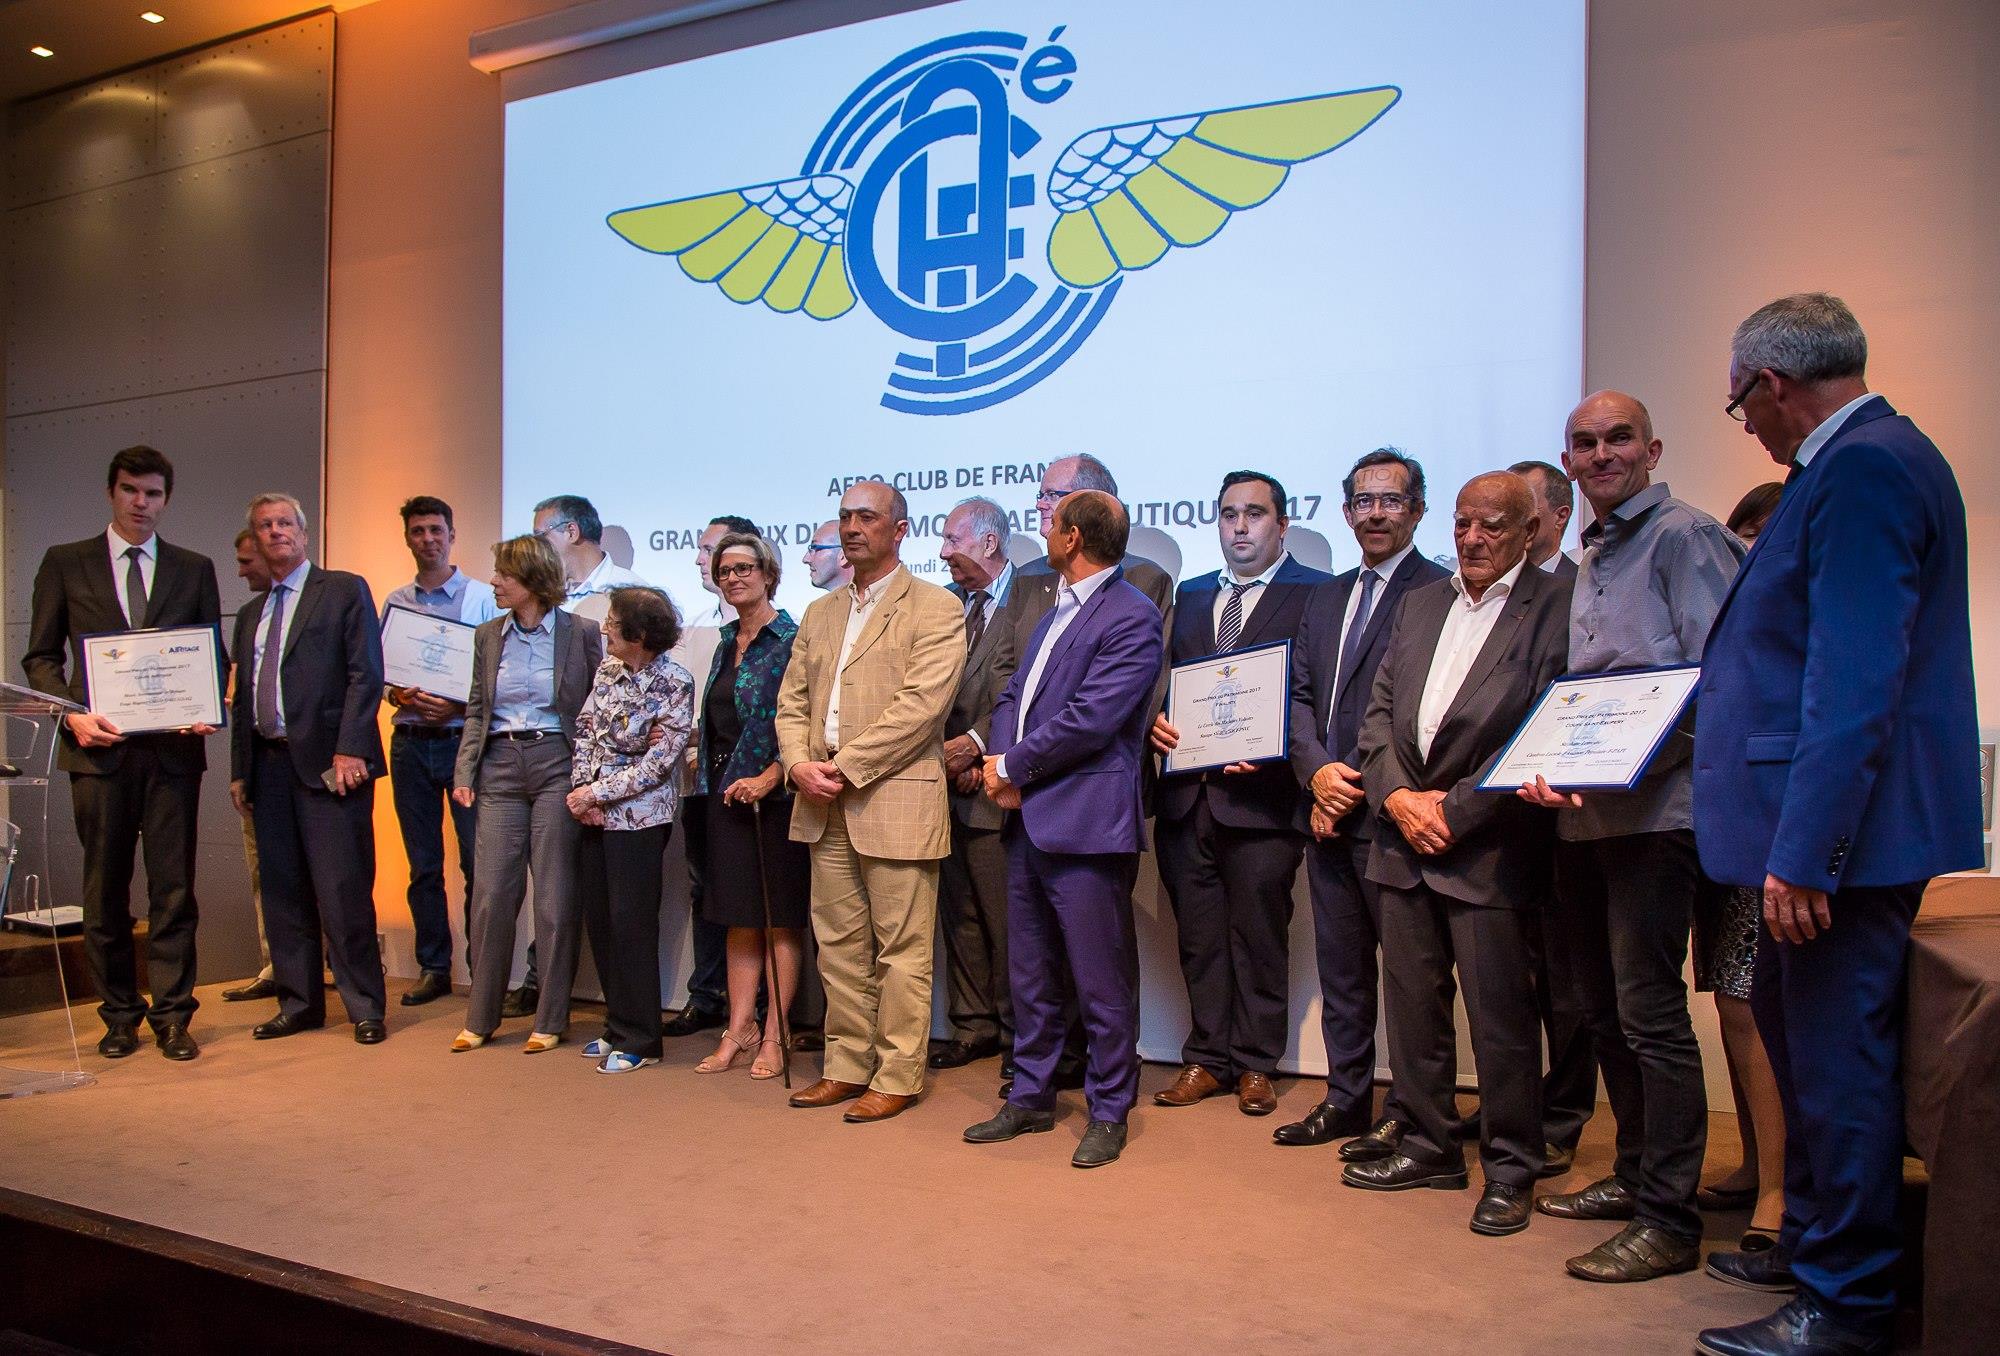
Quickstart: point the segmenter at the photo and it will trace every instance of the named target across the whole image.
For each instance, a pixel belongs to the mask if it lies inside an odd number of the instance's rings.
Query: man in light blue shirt
[[[467,899],[471,896],[476,809],[455,805],[450,796],[465,710],[463,702],[418,688],[388,685],[383,695],[393,708],[390,766],[393,801],[409,866],[407,898],[415,934],[415,956],[421,973],[418,982],[400,998],[405,1007],[427,1003],[450,993],[452,941],[445,888],[443,822],[447,808],[452,819]],[[451,562],[455,535],[452,506],[435,496],[419,495],[401,505],[405,541],[416,565],[415,579],[387,595],[383,615],[393,606],[473,626],[498,615],[492,585],[469,578]]]

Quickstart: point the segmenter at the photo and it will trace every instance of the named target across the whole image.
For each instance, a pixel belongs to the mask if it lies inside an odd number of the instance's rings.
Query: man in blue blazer
[[[1301,786],[1280,747],[1274,761],[1160,776],[1154,793],[1157,861],[1173,904],[1191,1020],[1176,1082],[1153,1097],[1157,1105],[1180,1108],[1232,1090],[1244,1115],[1265,1115],[1277,1109],[1272,1079],[1289,1038],[1287,945],[1294,885],[1306,839],[1294,822]],[[1227,652],[1268,648],[1294,639],[1311,596],[1332,577],[1298,563],[1286,550],[1287,498],[1278,480],[1256,471],[1232,471],[1221,482],[1217,520],[1225,566],[1181,585],[1175,596],[1167,657],[1176,664]],[[1179,733],[1162,710],[1153,723],[1152,742],[1165,755],[1178,745]]]
[[[1895,1304],[1903,1098],[1900,1070],[1906,953],[1911,922],[1930,876],[1978,866],[1982,859],[1964,505],[1950,467],[1928,437],[1865,386],[1866,339],[1848,307],[1827,294],[1799,294],[1767,304],[1739,326],[1732,341],[1728,409],[1789,473],[1786,489],[1715,620],[1707,646],[1695,748],[1695,826],[1703,867],[1715,880],[1762,889],[1767,935],[1760,937],[1751,1002],[1776,1075],[1787,1121],[1786,1215],[1778,1247],[1762,1254],[1715,1253],[1710,1274],[1765,1290],[1796,1283],[1798,1297],[1764,1321],[1700,1333],[1698,1349],[1716,1356],[1887,1352]]]
[[[1004,809],[1016,810],[1004,830],[1009,856],[1009,967],[1016,1022],[1015,1081],[998,1115],[965,1131],[968,1142],[998,1142],[1051,1129],[1065,1032],[1063,973],[1071,977],[1087,1038],[1086,1091],[1091,1120],[1071,1162],[1083,1169],[1108,1164],[1121,1154],[1138,1083],[1138,962],[1130,896],[1131,873],[1143,843],[1141,776],[1145,737],[1165,650],[1158,609],[1121,571],[1130,523],[1116,498],[1095,490],[1075,492],[1059,502],[1048,555],[1062,579],[1057,605],[1036,628],[991,715],[986,791]]]

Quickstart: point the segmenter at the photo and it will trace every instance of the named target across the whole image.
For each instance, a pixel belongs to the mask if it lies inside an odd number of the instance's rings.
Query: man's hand
[[[955,779],[968,770],[978,766],[983,756],[983,751],[970,734],[960,734],[945,742],[943,749],[947,774]]]
[[[1010,784],[1003,783],[991,797],[1002,810],[1020,810],[1022,802],[1021,789]]]
[[[114,723],[102,716],[86,712],[71,714],[64,717],[66,725],[81,746],[87,748],[107,747],[122,742],[125,737]]]
[[[1343,762],[1335,761],[1320,768],[1312,777],[1309,787],[1317,808],[1325,809],[1335,820],[1342,817],[1360,802],[1363,793],[1359,772]]]
[[[401,689],[403,707],[416,712],[424,721],[435,724],[441,724],[463,715],[464,709],[463,704],[416,687]]]
[[[187,733],[204,738],[217,732],[219,727],[205,723],[197,723],[187,728]]]
[[[722,793],[725,804],[750,805],[760,801],[772,793],[778,785],[779,781],[777,765],[773,764],[760,773],[750,777],[740,778],[729,784]]]
[[[983,769],[977,765],[968,768],[952,777],[952,789],[960,794],[972,794],[980,791],[983,787],[984,778]]]
[[[794,785],[808,800],[821,805],[830,805],[846,787],[845,776],[833,761],[801,761],[791,767],[790,776]]]
[[[1171,752],[1178,746],[1178,730],[1162,713],[1157,715],[1150,731],[1151,741],[1155,749],[1163,755]]]
[[[472,787],[455,787],[451,793],[451,800],[461,808],[472,808],[477,795]]]
[[[368,781],[368,772],[363,759],[349,755],[335,754],[332,761],[333,789],[336,794],[343,795]]]
[[[1409,788],[1399,788],[1385,800],[1383,808],[1391,817],[1410,845],[1423,855],[1437,855],[1451,846],[1454,841],[1440,808],[1446,793],[1440,790],[1416,791]]]
[[[229,791],[232,802],[239,815],[246,819],[251,818],[252,806],[247,794],[247,784],[242,778],[230,781]]]
[[[1542,775],[1538,774],[1532,783],[1525,783],[1516,791],[1518,797],[1532,804],[1546,808],[1555,809],[1582,807],[1583,801],[1578,793],[1562,793],[1551,788]]]
[[[585,822],[590,811],[598,808],[598,803],[590,785],[588,784],[573,789],[566,797],[566,806],[574,819]]]
[[[1320,804],[1315,803],[1310,810],[1310,829],[1316,840],[1324,840],[1339,836],[1337,826],[1338,816],[1330,812]]]
[[[1767,874],[1763,889],[1763,915],[1767,928],[1775,939],[1797,944],[1812,940],[1822,931],[1830,930],[1833,924],[1828,895],[1822,890],[1797,886]]]

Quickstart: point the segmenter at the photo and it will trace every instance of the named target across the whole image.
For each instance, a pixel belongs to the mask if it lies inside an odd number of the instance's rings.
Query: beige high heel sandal
[[[725,1045],[736,1047],[729,1052],[727,1059],[718,1059],[719,1053],[710,1055],[697,1064],[695,1072],[702,1074],[722,1073],[734,1067],[740,1055],[753,1052],[756,1047],[755,1043],[743,1041],[732,1032],[725,1030],[721,1038]]]
[[[759,1058],[752,1063],[749,1076],[754,1080],[763,1081],[778,1077],[782,1071],[782,1063],[783,1055],[782,1044],[777,1038],[767,1038],[759,1042]],[[765,1047],[778,1047],[780,1051],[780,1062],[765,1065],[761,1060],[761,1050]]]
[[[523,1045],[523,1052],[531,1054],[545,1052],[555,1048],[562,1043],[563,1037],[561,1033],[548,1033],[534,1032]]]
[[[489,1037],[472,1032],[468,1029],[464,1029],[453,1039],[450,1048],[453,1053],[464,1052],[476,1049],[486,1043]]]

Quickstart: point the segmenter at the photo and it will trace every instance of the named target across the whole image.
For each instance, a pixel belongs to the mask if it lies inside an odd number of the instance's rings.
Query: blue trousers
[[[457,841],[466,899],[471,900],[474,867],[476,808],[461,807],[450,800],[458,748],[457,739],[420,737],[395,727],[390,744],[390,767],[393,801],[410,870],[407,899],[414,926],[416,959],[422,972],[450,975],[452,944],[445,887],[443,822],[448,809]]]

